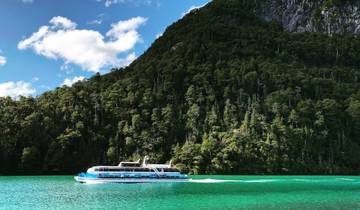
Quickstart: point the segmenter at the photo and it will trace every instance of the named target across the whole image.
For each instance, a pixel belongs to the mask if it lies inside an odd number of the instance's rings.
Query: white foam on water
[[[218,183],[233,182],[241,182],[241,180],[225,180],[209,179],[200,179],[198,180],[190,179],[189,182],[198,183]]]
[[[268,180],[270,179],[264,180],[266,179],[262,180],[227,180],[211,179],[190,179],[189,182],[196,183],[262,183],[273,182],[276,180]]]
[[[317,182],[315,180],[305,179],[293,179],[293,181],[302,182]]]
[[[278,180],[273,180],[266,179],[262,180],[247,180],[242,182],[251,183],[263,183],[274,182]]]
[[[348,178],[337,178],[337,180],[346,181],[356,181],[354,179]]]

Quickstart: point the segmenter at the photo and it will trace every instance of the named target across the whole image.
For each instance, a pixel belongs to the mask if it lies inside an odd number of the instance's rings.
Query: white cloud
[[[145,5],[150,5],[152,4],[154,0],[96,0],[99,2],[104,2],[105,7],[109,7],[114,4],[126,3],[130,3],[136,6]],[[156,2],[156,6],[158,6],[160,4],[157,0]]]
[[[40,79],[37,77],[33,77],[32,80],[32,82],[38,82]]]
[[[137,57],[136,57],[135,53],[132,53],[130,54],[126,57],[122,59],[121,58],[121,63],[123,63],[123,66],[127,66],[131,64],[134,60],[136,60]]]
[[[33,3],[35,1],[33,0],[22,0],[23,3]]]
[[[191,6],[187,11],[182,13],[182,17],[183,17],[188,14],[194,10],[195,10],[199,9],[203,7],[208,3],[205,3],[205,4],[197,6]]]
[[[7,61],[5,57],[0,55],[0,66],[4,66],[5,65]]]
[[[0,97],[5,97],[9,96],[14,99],[16,99],[20,97],[21,96],[29,96],[37,92],[36,91],[31,85],[32,84],[23,81],[19,81],[17,82],[12,82],[0,83]]]
[[[72,78],[74,79],[67,78],[65,79],[62,85],[63,87],[64,85],[70,87],[77,82],[85,80],[85,77],[81,76],[77,77]]]
[[[163,32],[161,32],[156,35],[156,39],[157,39],[163,36]]]
[[[53,29],[67,29],[72,30],[76,28],[77,24],[68,19],[64,17],[59,16],[55,16],[57,17],[53,17],[50,21],[51,22],[49,23],[53,25]]]
[[[32,49],[38,54],[53,59],[62,59],[65,65],[72,64],[79,65],[82,69],[94,72],[98,72],[103,68],[107,66],[113,66],[122,67],[128,65],[130,60],[134,58],[134,54],[129,54],[123,58],[118,57],[118,53],[124,53],[134,48],[136,44],[142,41],[141,37],[137,30],[142,25],[146,23],[147,18],[141,17],[137,17],[127,20],[118,22],[111,25],[111,29],[107,32],[105,36],[98,31],[82,29],[77,29],[77,24],[64,17],[55,17],[50,20],[50,26],[41,26],[37,32],[33,33],[30,37],[25,39],[18,43],[19,50]]]
[[[95,20],[94,20],[87,22],[87,24],[92,25],[101,25],[103,23],[105,15],[106,14],[102,13],[98,15]]]
[[[101,25],[103,21],[102,19],[96,19],[91,21],[90,21],[86,24],[93,25]]]

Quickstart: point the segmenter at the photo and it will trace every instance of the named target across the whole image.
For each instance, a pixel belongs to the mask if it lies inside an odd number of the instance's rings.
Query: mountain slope
[[[350,34],[359,33],[360,27],[359,23],[360,19],[360,1],[352,0],[279,0],[264,0],[257,10],[259,15],[267,20],[275,20],[281,23],[288,31],[303,32],[320,32],[330,34]]]
[[[64,87],[44,94],[36,98],[23,98],[16,102],[8,98],[0,99],[0,173],[6,174],[27,173],[73,173],[95,164],[116,164],[119,160],[134,159],[148,154],[154,161],[166,161],[172,158],[180,168],[191,173],[254,174],[296,174],[360,174],[360,89],[359,54],[360,40],[356,35],[342,35],[335,33],[329,36],[325,33],[292,33],[280,23],[263,19],[258,11],[264,1],[214,0],[202,9],[194,11],[168,28],[162,37],[155,41],[148,51],[126,69],[116,69],[104,76],[96,75],[88,81],[79,83],[70,88]]]

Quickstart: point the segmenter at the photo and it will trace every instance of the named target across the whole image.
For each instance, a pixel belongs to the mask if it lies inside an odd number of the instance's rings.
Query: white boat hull
[[[111,183],[170,183],[187,182],[190,180],[188,179],[167,179],[161,178],[163,179],[149,178],[123,178],[119,179],[113,178],[85,178],[77,176],[74,177],[74,178],[77,182],[91,184]]]

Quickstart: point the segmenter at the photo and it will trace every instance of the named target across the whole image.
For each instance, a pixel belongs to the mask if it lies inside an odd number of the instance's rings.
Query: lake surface
[[[81,184],[74,181],[72,176],[35,176],[33,177],[0,177],[0,209],[78,209],[220,209],[302,209],[360,209],[360,177],[320,176],[192,176],[193,181],[188,183],[163,183],[141,184]]]

